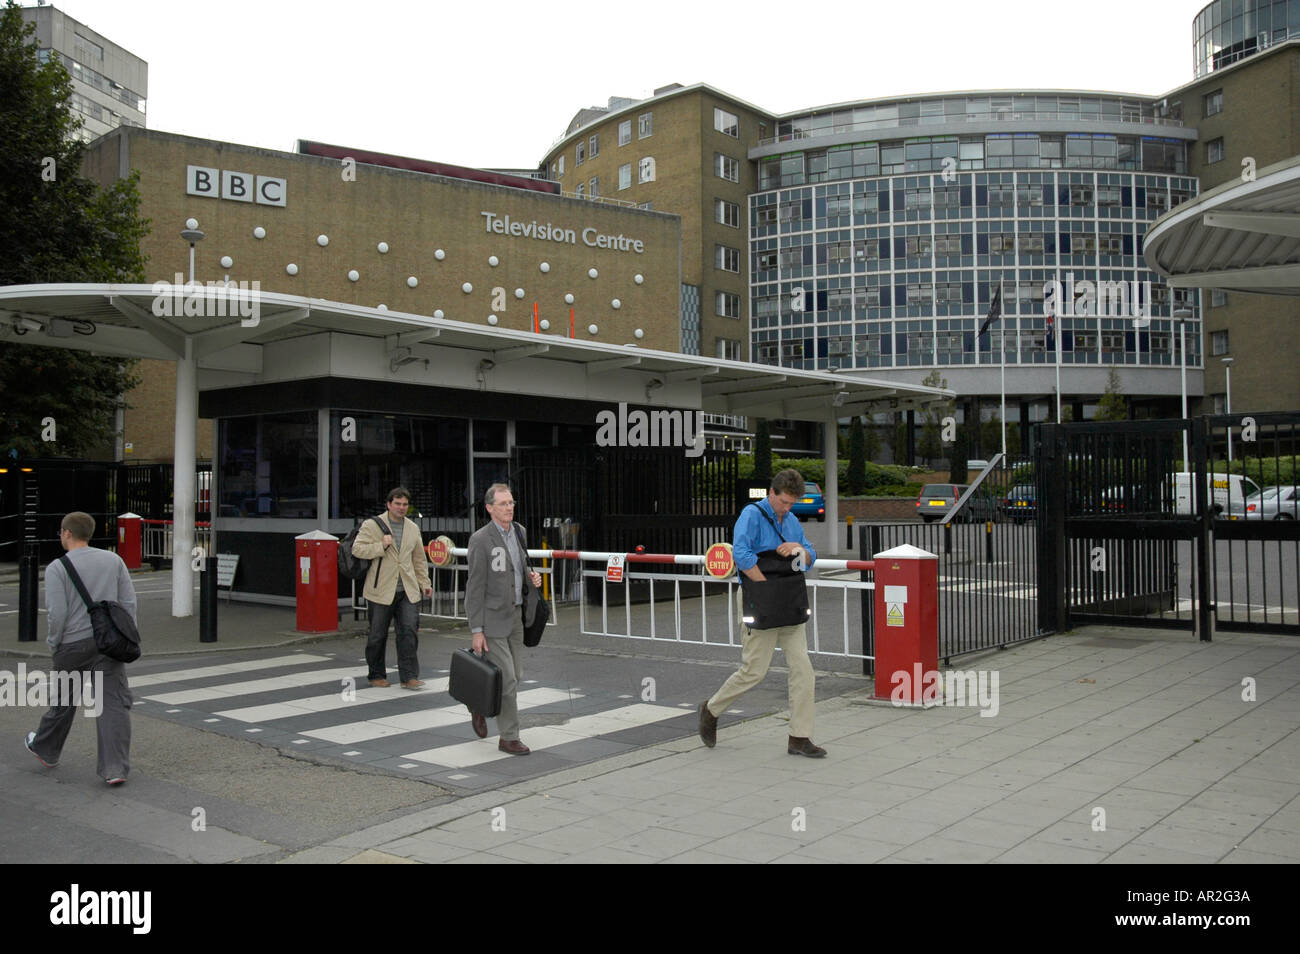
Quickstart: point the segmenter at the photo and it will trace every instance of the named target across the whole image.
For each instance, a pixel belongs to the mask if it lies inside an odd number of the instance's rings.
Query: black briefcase
[[[494,663],[477,655],[470,650],[461,648],[454,650],[450,666],[449,693],[453,698],[469,707],[473,712],[486,717],[497,717],[501,711],[502,677],[500,668]]]

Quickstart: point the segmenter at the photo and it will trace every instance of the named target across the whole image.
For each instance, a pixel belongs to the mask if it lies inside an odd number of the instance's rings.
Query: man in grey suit
[[[489,487],[485,495],[485,506],[491,521],[472,535],[468,547],[468,573],[466,604],[472,635],[472,649],[497,665],[502,671],[502,699],[498,722],[500,751],[515,755],[526,755],[531,751],[520,739],[516,696],[519,682],[522,678],[523,608],[527,606],[529,622],[536,611],[541,576],[535,572],[526,574],[526,534],[522,525],[513,523],[514,501],[509,485],[498,483]],[[487,736],[486,717],[471,710],[473,730],[481,739]]]

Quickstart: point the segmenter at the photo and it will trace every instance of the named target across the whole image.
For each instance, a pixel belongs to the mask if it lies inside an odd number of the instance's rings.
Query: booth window
[[[317,419],[314,411],[221,418],[219,430],[220,516],[236,518],[315,518],[317,513]]]

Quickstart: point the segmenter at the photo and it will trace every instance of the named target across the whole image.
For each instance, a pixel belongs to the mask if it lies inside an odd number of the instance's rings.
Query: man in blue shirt
[[[716,745],[717,715],[727,710],[742,694],[763,680],[776,647],[780,645],[789,668],[788,689],[791,716],[787,752],[820,759],[827,752],[812,742],[814,718],[814,675],[806,647],[806,623],[762,630],[751,629],[742,623],[742,665],[700,709],[699,733],[707,748]],[[804,570],[815,562],[818,554],[805,537],[798,519],[790,510],[804,491],[805,481],[798,471],[789,468],[774,475],[767,498],[742,510],[733,532],[733,553],[737,569],[751,581],[760,582],[766,579],[757,566],[757,553],[774,549],[780,556],[801,562]],[[743,608],[743,598],[738,588],[738,602]]]

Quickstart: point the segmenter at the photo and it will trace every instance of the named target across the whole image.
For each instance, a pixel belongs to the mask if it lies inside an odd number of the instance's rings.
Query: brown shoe
[[[507,740],[501,739],[498,746],[500,751],[514,755],[525,755],[529,754],[531,750],[519,740]]]
[[[475,733],[479,738],[486,738],[487,734],[487,729],[486,718],[482,715],[471,710],[471,716],[472,726]]]
[[[422,680],[414,679],[401,682],[401,688],[409,690],[417,690],[423,687],[425,684]]]
[[[787,753],[802,755],[814,758],[823,758],[826,754],[826,750],[814,744],[809,738],[795,737],[789,737]]]
[[[717,718],[709,711],[707,701],[700,705],[699,724],[699,734],[706,747],[713,748],[716,743]]]
[[[373,687],[382,688],[388,687],[390,684],[386,678],[369,679],[369,685]]]

